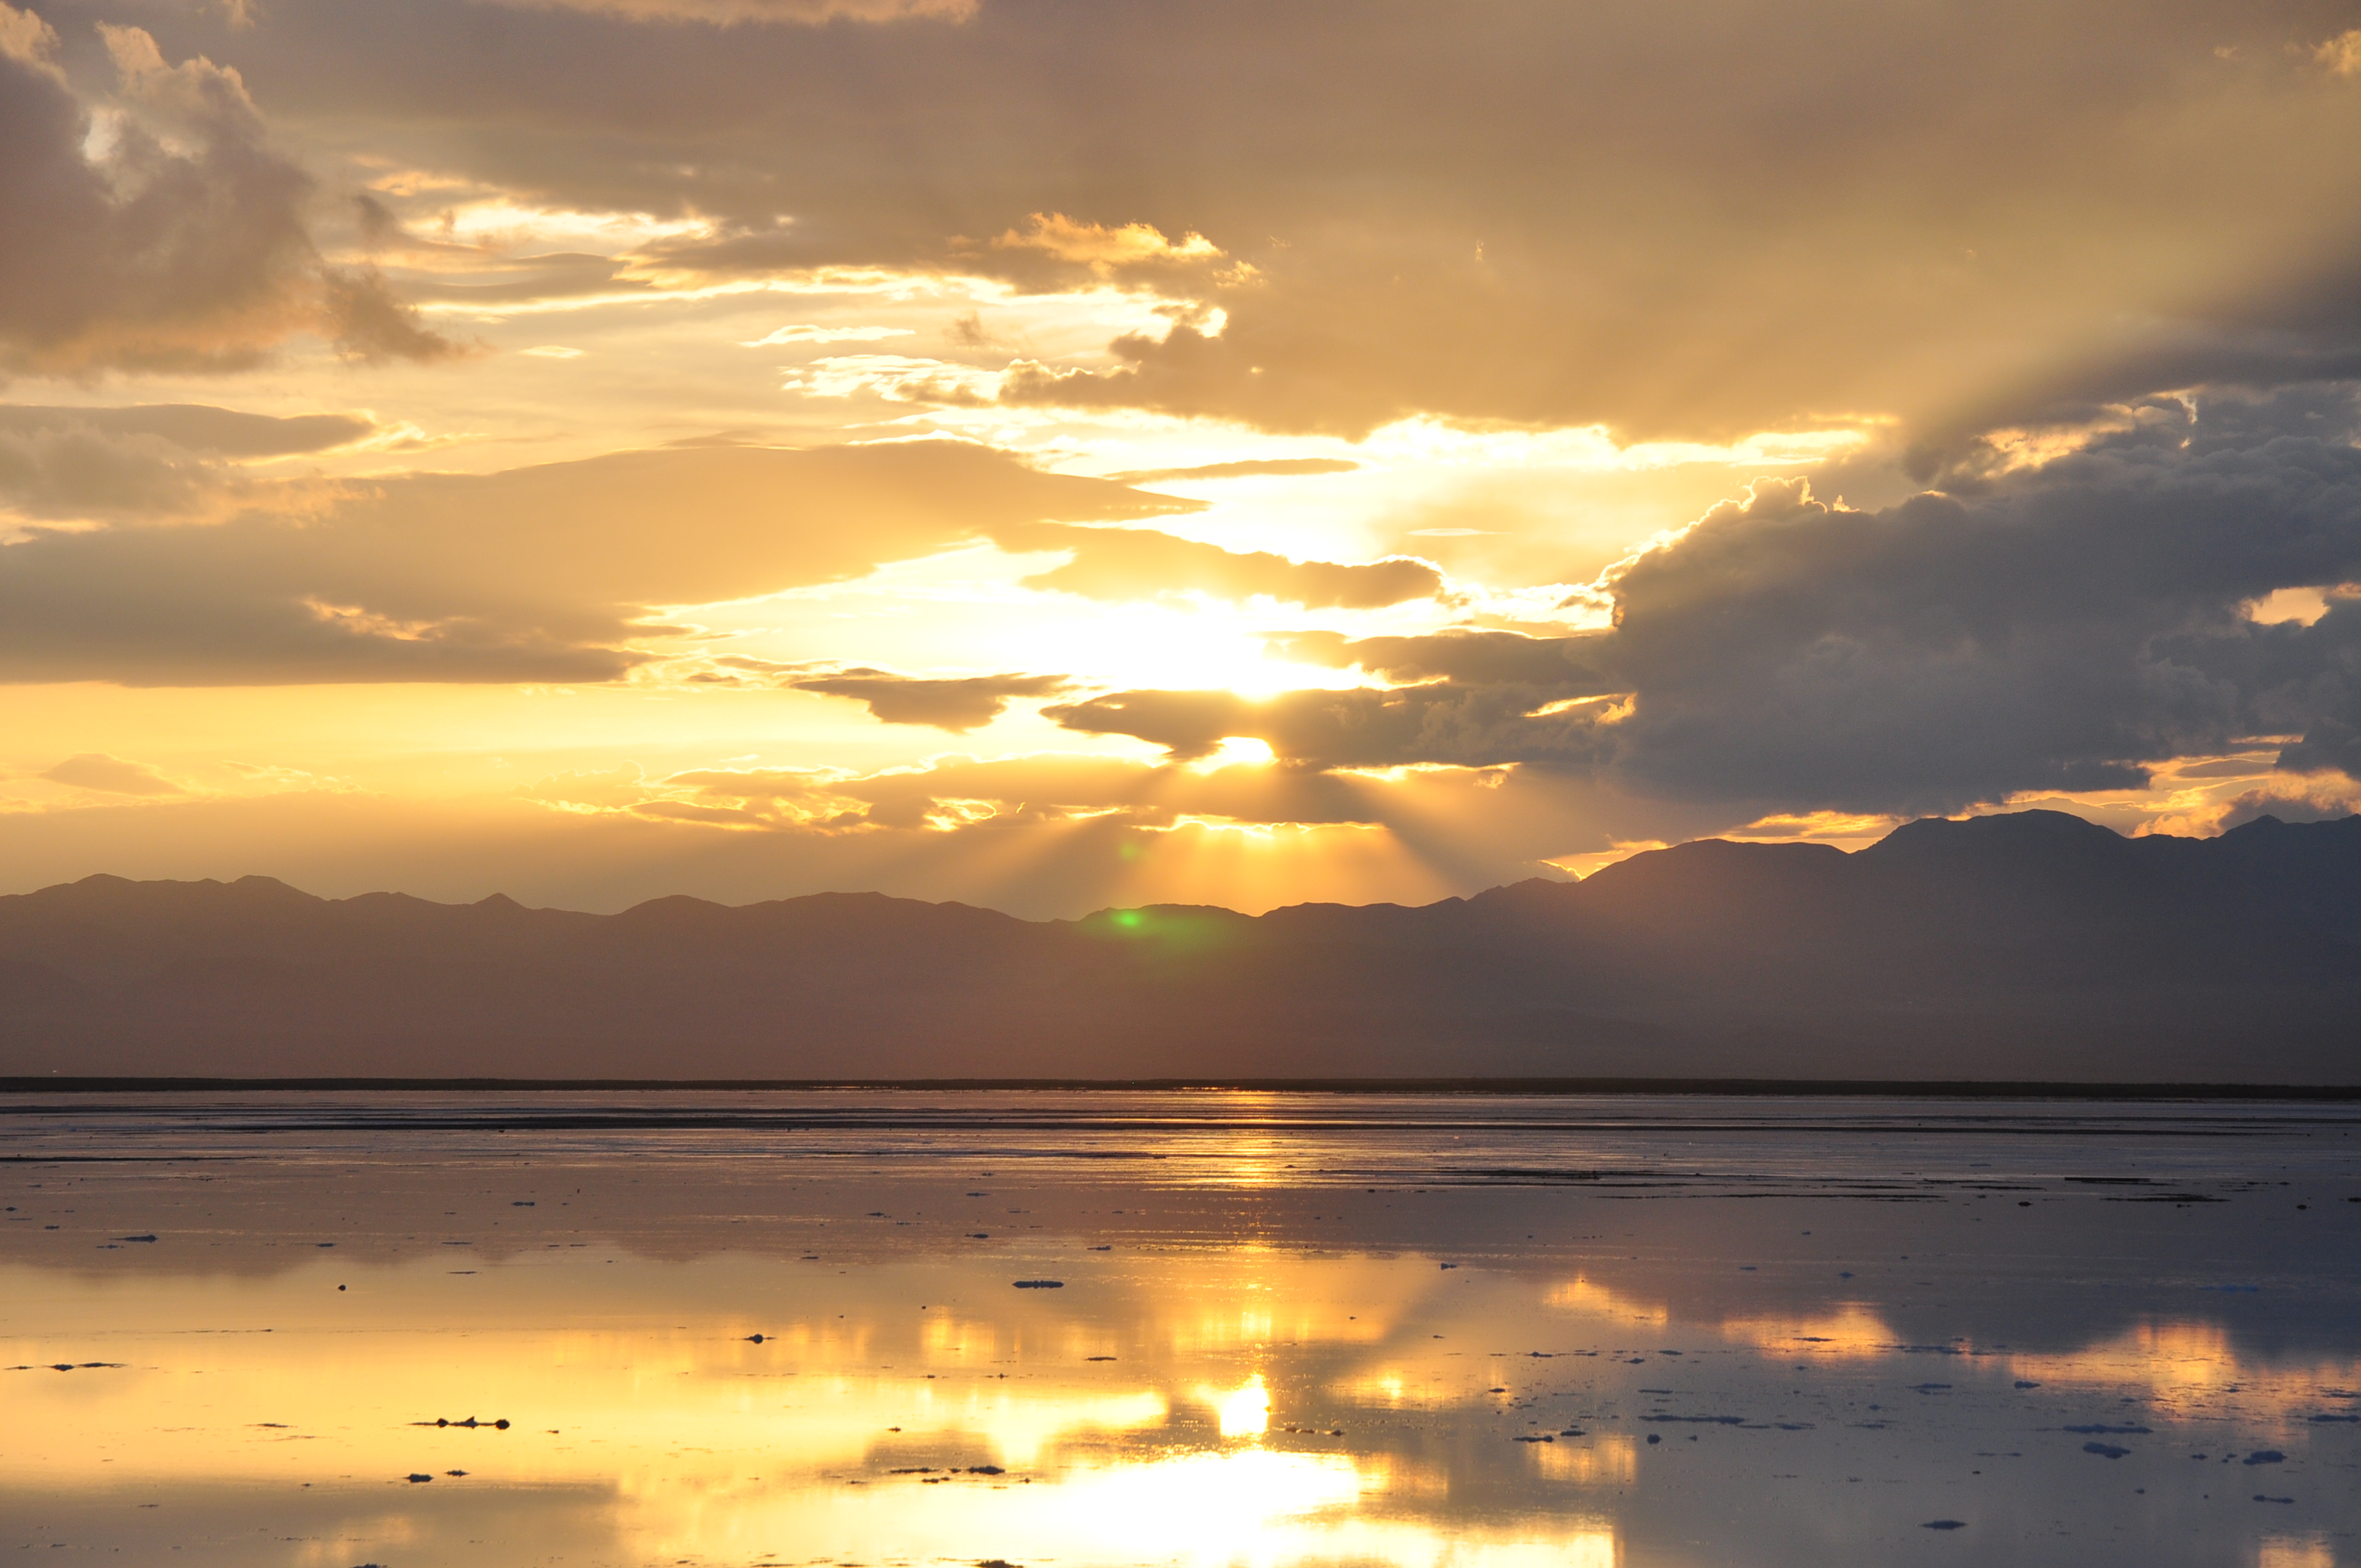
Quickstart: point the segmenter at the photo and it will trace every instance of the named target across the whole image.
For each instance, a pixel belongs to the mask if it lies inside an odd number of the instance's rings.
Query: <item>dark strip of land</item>
[[[856,1080],[225,1077],[48,1076],[0,1078],[0,1095],[73,1093],[166,1093],[314,1091],[1012,1091],[1565,1096],[1866,1097],[1986,1100],[2361,1102],[2361,1086],[2251,1083],[1675,1078],[960,1079]]]
[[[2213,839],[2126,839],[2070,815],[2038,812],[1912,824],[1851,856],[1824,845],[1703,841],[1634,856],[1578,883],[1535,881],[1415,908],[1303,905],[1253,916],[1216,908],[1154,906],[1039,924],[974,907],[833,893],[735,907],[663,898],[612,916],[528,909],[504,898],[460,907],[379,894],[330,902],[271,881],[137,883],[102,876],[0,901],[0,1073],[30,1080],[445,1088],[467,1080],[620,1089],[840,1086],[1343,1089],[1371,1092],[1655,1093],[2268,1098],[2361,1082],[2361,816],[2300,825],[2258,819]]]

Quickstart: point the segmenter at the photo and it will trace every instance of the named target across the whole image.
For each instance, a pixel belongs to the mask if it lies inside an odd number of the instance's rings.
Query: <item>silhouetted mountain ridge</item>
[[[324,901],[273,880],[138,883],[104,875],[0,900],[0,1073],[697,1078],[1717,1076],[2356,1082],[2361,1066],[2361,817],[2300,825],[2263,817],[2215,839],[2125,838],[2070,815],[2041,812],[1913,823],[1850,856],[1825,845],[1704,840],[1633,856],[1578,883],[1531,881],[1422,906],[1303,905],[1253,916],[1203,906],[1158,905],[1040,924],[968,905],[832,893],[733,907],[673,895],[608,916],[526,907],[502,895],[452,906],[390,893]]]

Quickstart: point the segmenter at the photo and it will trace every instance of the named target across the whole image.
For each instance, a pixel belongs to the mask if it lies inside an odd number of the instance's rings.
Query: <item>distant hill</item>
[[[1251,917],[1215,908],[1163,905],[1050,923],[872,894],[825,894],[737,907],[665,897],[610,916],[525,908],[504,897],[450,906],[390,894],[324,901],[271,880],[141,883],[104,876],[0,900],[0,1074],[775,1078],[1708,1076],[2361,1082],[2361,817],[2296,826],[2264,817],[2216,839],[2127,838],[2067,815],[2040,811],[1905,826],[1868,850],[1706,840],[1635,856],[1577,883],[1530,882],[1421,907],[1304,905]]]

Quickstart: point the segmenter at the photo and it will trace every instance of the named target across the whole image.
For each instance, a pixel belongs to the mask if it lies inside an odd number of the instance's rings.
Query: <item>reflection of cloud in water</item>
[[[1776,1354],[1842,1359],[1868,1359],[1892,1354],[1900,1336],[1882,1317],[1861,1303],[1846,1302],[1833,1311],[1813,1316],[1771,1316],[1729,1319],[1719,1324],[1723,1336]]]
[[[1301,1340],[1262,1341],[1256,1354],[1322,1356],[1371,1333],[1354,1320],[1422,1289],[1429,1264],[1273,1255],[1156,1259],[1136,1292],[1053,1307],[1007,1291],[1001,1269],[879,1266],[861,1277],[734,1258],[676,1266],[576,1256],[452,1272],[445,1256],[357,1268],[322,1257],[265,1280],[66,1277],[21,1266],[0,1271],[0,1299],[78,1339],[104,1341],[123,1367],[10,1384],[13,1411],[43,1439],[12,1448],[14,1481],[106,1511],[117,1485],[203,1490],[306,1484],[312,1507],[426,1474],[401,1513],[360,1504],[311,1534],[325,1568],[402,1551],[422,1563],[452,1561],[467,1508],[498,1506],[514,1531],[557,1540],[534,1510],[562,1511],[577,1546],[649,1562],[804,1548],[851,1561],[995,1552],[1082,1562],[1128,1560],[1151,1542],[1157,1562],[1213,1565],[1355,1560],[1413,1565],[1614,1562],[1612,1533],[1594,1519],[1471,1521],[1454,1507],[1454,1472],[1404,1455],[1272,1431],[1276,1408],[1323,1408],[1298,1373],[1284,1390],[1261,1370],[1207,1377],[1241,1350],[1237,1333],[1203,1332],[1209,1302],[1236,1284],[1254,1283]],[[1543,1479],[1631,1479],[1629,1442],[1549,1457]],[[416,1428],[436,1416],[515,1417],[511,1430]],[[1123,1346],[1116,1365],[1072,1354],[1105,1343]],[[775,1316],[729,1304],[768,1299]]]
[[[2163,1413],[2190,1417],[2222,1398],[2234,1395],[2242,1415],[2298,1426],[2323,1406],[2323,1388],[2352,1388],[2361,1377],[2361,1357],[2301,1361],[2290,1358],[2241,1357],[2224,1326],[2201,1320],[2169,1320],[2139,1324],[2113,1338],[2065,1354],[2011,1354],[2008,1363],[2015,1375],[2052,1387],[2141,1388]]]
[[[1525,1445],[1537,1473],[1553,1481],[1578,1485],[1610,1484],[1628,1486],[1637,1478],[1637,1443],[1627,1437],[1608,1437],[1579,1446],[1570,1443]]]
[[[2076,1175],[2212,1174],[2242,1207],[2126,1210],[2053,1179],[2038,1207],[1949,1196],[1913,1172],[2023,1160],[2025,1146],[1955,1125],[1938,1144],[1753,1131],[1695,1146],[1695,1163],[1735,1172],[1722,1190],[1637,1202],[1549,1182],[1473,1190],[1358,1173],[1402,1152],[1365,1108],[1349,1161],[1279,1127],[1246,1130],[1247,1167],[1222,1186],[1218,1129],[1172,1135],[1169,1161],[1075,1161],[1069,1133],[993,1126],[964,1154],[958,1127],[785,1161],[762,1135],[501,1139],[468,1156],[372,1144],[366,1162],[264,1149],[162,1170],[145,1144],[111,1161],[98,1135],[44,1146],[80,1162],[16,1165],[0,1259],[0,1366],[11,1461],[0,1479],[0,1549],[60,1541],[188,1568],[243,1568],[260,1527],[309,1567],[505,1568],[522,1551],[578,1562],[1151,1562],[1191,1568],[1745,1563],[1768,1568],[1916,1558],[2083,1568],[2098,1554],[2179,1568],[2334,1568],[2353,1514],[2356,1247],[2351,1144],[2310,1137],[2104,1142]],[[1482,1171],[1643,1167],[1660,1137],[1525,1132],[1523,1149],[1470,1155],[1472,1113],[1454,1101],[1431,1157]],[[2271,1162],[2307,1185],[2249,1199],[2230,1183]],[[2276,1450],[2266,1508],[2238,1458]],[[411,1426],[470,1414],[513,1419],[508,1431]],[[2121,1459],[2092,1458],[2077,1428],[2123,1433]],[[1759,1191],[1754,1168],[1791,1172],[1797,1198]],[[1909,1179],[1909,1205],[1856,1202]],[[2262,1280],[2196,1295],[2186,1280]]]
[[[1553,1309],[1636,1326],[1661,1327],[1670,1321],[1670,1313],[1665,1305],[1636,1300],[1580,1275],[1554,1288],[1546,1294],[1546,1304]]]

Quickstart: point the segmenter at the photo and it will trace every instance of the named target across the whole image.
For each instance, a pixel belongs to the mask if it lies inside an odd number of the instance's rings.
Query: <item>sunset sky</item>
[[[1702,0],[1691,5],[754,0],[0,0],[0,893],[82,877],[276,876],[331,896],[378,889],[605,910],[681,891],[731,902],[856,888],[1062,917],[1112,904],[1427,901],[1708,834],[1863,844],[1910,817],[2045,804],[2130,830],[2210,834],[2252,817],[2343,816],[2361,786],[2361,4],[2352,0]]]

